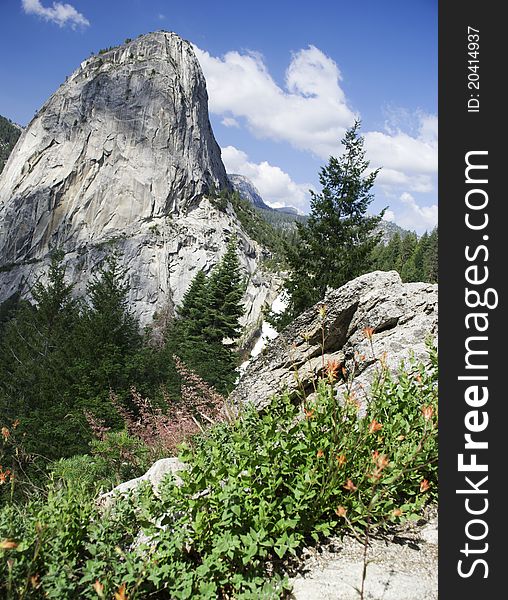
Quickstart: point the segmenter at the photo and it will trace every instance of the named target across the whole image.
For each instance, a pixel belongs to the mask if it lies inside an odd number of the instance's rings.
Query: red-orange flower
[[[401,509],[399,508],[395,508],[392,513],[394,517],[398,517],[402,516],[403,513]]]
[[[10,436],[10,430],[6,427],[5,426],[1,428],[1,435],[3,436],[4,440],[7,440]]]
[[[420,482],[420,493],[423,493],[427,491],[430,487],[428,480],[424,479]]]
[[[338,506],[336,510],[335,509],[336,514],[340,517],[345,518],[347,511],[347,509],[346,508],[342,506]]]
[[[346,483],[343,487],[347,490],[351,492],[353,492],[357,490],[358,489],[357,486],[355,486],[351,479],[348,479]]]
[[[363,333],[367,339],[371,340],[374,333],[374,328],[372,327],[368,327],[368,326],[364,328],[363,329],[362,331]]]
[[[115,594],[115,600],[127,600],[126,589],[126,585],[127,584],[123,583]]]
[[[103,589],[104,591],[104,585],[97,580],[96,581],[93,585],[93,587],[95,591],[99,597],[103,598],[104,596]]]
[[[425,420],[427,421],[431,420],[433,415],[434,411],[433,407],[430,405],[426,405],[428,406],[423,406],[421,410]]]
[[[368,430],[370,434],[374,433],[378,431],[382,428],[382,423],[379,422],[374,419],[373,419],[369,425],[369,429]]]
[[[6,469],[5,471],[2,471],[2,468],[0,464],[0,485],[6,483],[11,475],[11,473],[10,469]]]
[[[336,457],[339,467],[342,467],[346,462],[346,456],[343,454],[339,455],[336,456]]]
[[[322,458],[324,455],[324,453],[322,449],[319,449],[316,456],[318,457],[316,458]]]
[[[315,411],[314,409],[309,409],[311,410],[304,409],[305,417],[308,418],[312,418],[313,415]]]
[[[337,380],[337,375],[340,365],[340,363],[336,360],[328,360],[325,370],[327,376],[329,381],[332,383]]]

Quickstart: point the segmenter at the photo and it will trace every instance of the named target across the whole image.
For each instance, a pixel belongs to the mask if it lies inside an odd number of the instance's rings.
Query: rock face
[[[367,556],[368,563],[366,573],[364,594],[366,599],[401,600],[434,600],[438,598],[438,573],[437,518],[433,517],[427,525],[390,535],[388,539],[371,539]],[[292,599],[297,600],[358,600],[362,579],[364,545],[353,538],[335,539],[331,548],[322,548],[322,553],[309,551],[302,566],[301,573],[292,579],[293,590]],[[429,538],[428,531],[433,531],[433,536]]]
[[[251,203],[256,207],[268,210],[272,210],[263,200],[259,192],[250,179],[242,175],[236,174],[228,174],[228,178],[234,188],[239,194],[241,198]]]
[[[169,458],[161,459],[155,462],[146,473],[139,477],[120,484],[110,491],[99,496],[96,502],[102,506],[109,506],[115,496],[123,494],[136,489],[141,483],[146,481],[150,483],[155,493],[157,495],[159,486],[166,475],[171,474],[174,479],[175,485],[181,485],[182,481],[178,473],[187,468],[185,464],[181,462],[178,458],[171,457]]]
[[[260,409],[267,405],[271,396],[285,388],[293,391],[303,388],[310,393],[314,379],[321,374],[323,365],[329,360],[336,360],[344,366],[349,374],[354,374],[354,390],[360,398],[365,395],[382,359],[393,373],[397,371],[401,361],[407,361],[412,353],[417,360],[428,361],[428,354],[425,343],[428,337],[436,338],[437,332],[437,285],[422,283],[402,283],[398,272],[377,272],[364,275],[327,294],[324,301],[302,314],[268,345],[264,351],[249,364],[231,398],[235,403],[251,403]],[[365,327],[373,329],[371,342],[366,336]],[[294,374],[298,369],[298,381]],[[325,306],[321,314],[319,308]]]
[[[131,304],[143,323],[148,322],[154,313],[177,305],[198,269],[210,270],[221,256],[230,237],[237,235],[239,256],[250,278],[248,294],[262,304],[271,293],[271,285],[259,274],[258,266],[264,250],[243,232],[232,210],[218,210],[210,199],[210,190],[230,187],[208,116],[206,85],[201,69],[190,44],[173,33],[156,32],[86,59],[41,109],[23,133],[11,155],[0,178],[0,302],[19,289],[26,291],[48,264],[51,251],[58,248],[64,249],[70,277],[80,291],[98,263],[113,248],[117,249],[130,273]]]

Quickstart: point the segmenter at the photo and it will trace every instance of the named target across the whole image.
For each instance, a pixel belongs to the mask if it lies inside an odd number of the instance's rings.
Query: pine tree
[[[241,331],[239,322],[244,311],[242,300],[244,290],[243,279],[236,251],[237,242],[234,238],[229,244],[223,259],[219,262],[208,277],[201,271],[195,277],[184,297],[173,326],[168,333],[165,351],[166,357],[171,353],[178,355],[191,369],[222,393],[229,391],[232,387],[236,378],[237,357],[234,348],[234,342],[239,338]],[[167,372],[174,374],[172,364]]]
[[[427,250],[423,260],[424,280],[433,283],[438,282],[438,228],[436,227],[429,236],[428,241]]]
[[[291,275],[286,285],[290,305],[283,318],[287,322],[323,297],[328,287],[336,288],[369,270],[371,266],[371,253],[381,237],[373,232],[385,211],[376,216],[367,216],[367,210],[374,198],[371,192],[378,170],[368,173],[369,163],[365,158],[364,141],[358,132],[360,125],[358,121],[346,133],[343,140],[344,152],[340,158],[330,157],[328,164],[322,168],[319,179],[323,190],[318,194],[311,192],[311,214],[306,224],[297,223],[300,240],[298,245],[288,251],[288,260],[291,270]]]
[[[223,258],[212,272],[208,284],[208,314],[206,319],[205,336],[210,343],[218,342],[227,339],[233,342],[237,340],[240,334],[240,328],[239,321],[244,312],[242,300],[244,290],[243,279],[237,254],[237,241],[235,237],[228,245],[226,252]]]
[[[32,290],[33,304],[23,301],[14,315],[5,326],[0,346],[0,412],[5,419],[20,419],[20,429],[27,434],[25,444],[26,450],[54,458],[73,453],[82,449],[80,442],[80,422],[73,417],[74,398],[68,393],[72,379],[70,365],[73,359],[76,326],[79,321],[79,304],[72,296],[72,286],[66,283],[62,252],[58,252],[53,255],[47,278],[47,284],[37,283]]]
[[[79,330],[79,343],[76,353],[75,369],[73,376],[75,383],[74,392],[82,408],[94,412],[103,419],[113,419],[116,414],[109,403],[109,394],[111,389],[120,397],[127,396],[130,386],[137,384],[140,379],[138,365],[135,360],[136,354],[141,348],[142,339],[139,330],[139,323],[130,311],[128,303],[128,285],[126,281],[126,271],[121,267],[117,256],[113,254],[106,259],[90,282],[87,288],[87,305],[84,309]]]

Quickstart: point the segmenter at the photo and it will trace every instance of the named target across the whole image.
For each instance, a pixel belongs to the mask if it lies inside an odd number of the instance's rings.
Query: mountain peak
[[[26,292],[37,278],[44,274],[52,252],[57,248],[65,252],[69,276],[79,291],[104,256],[114,248],[122,255],[125,266],[129,268],[132,304],[144,323],[164,305],[177,306],[194,274],[201,268],[207,271],[218,261],[232,236],[237,237],[244,267],[251,275],[256,270],[262,250],[250,240],[232,214],[217,209],[206,198],[212,190],[231,188],[209,120],[205,79],[191,44],[172,32],[148,33],[114,48],[105,49],[85,60],[48,100],[22,134],[0,176],[0,301],[19,290]]]

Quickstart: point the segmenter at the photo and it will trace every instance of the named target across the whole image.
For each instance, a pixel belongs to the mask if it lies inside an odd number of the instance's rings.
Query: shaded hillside
[[[8,159],[10,154],[22,132],[21,128],[8,119],[0,115],[0,174],[3,170],[4,166]]]

